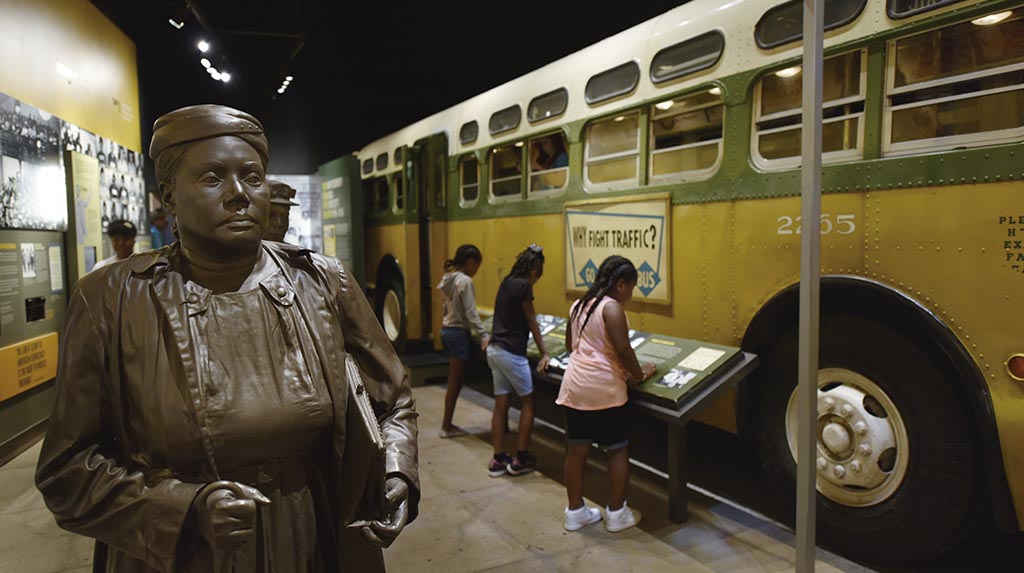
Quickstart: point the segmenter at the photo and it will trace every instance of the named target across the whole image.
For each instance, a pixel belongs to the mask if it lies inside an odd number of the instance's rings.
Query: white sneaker
[[[569,531],[576,531],[588,525],[601,521],[602,517],[600,510],[593,507],[589,507],[585,505],[572,511],[566,506],[565,513],[565,517],[564,528]]]
[[[608,532],[618,532],[637,525],[641,519],[640,511],[630,510],[624,501],[623,507],[618,510],[612,511],[606,506],[606,512],[605,527]]]

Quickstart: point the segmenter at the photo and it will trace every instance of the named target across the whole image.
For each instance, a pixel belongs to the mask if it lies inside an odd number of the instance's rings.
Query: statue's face
[[[234,136],[223,136],[200,141],[192,145],[185,153],[175,174],[174,187],[168,197],[174,210],[180,239],[186,248],[214,255],[225,252],[233,252],[257,249],[268,225],[269,207],[269,193],[262,160],[254,148],[242,139]]]
[[[269,227],[265,239],[272,241],[283,241],[289,227],[289,218],[290,206],[271,203],[270,208]]]

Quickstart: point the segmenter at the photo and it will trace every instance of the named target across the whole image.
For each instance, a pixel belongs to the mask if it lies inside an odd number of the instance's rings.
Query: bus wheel
[[[889,563],[919,561],[934,557],[958,545],[974,528],[986,503],[982,495],[983,476],[970,420],[947,375],[953,370],[931,360],[924,346],[881,322],[854,316],[824,316],[821,321],[816,432],[818,437],[815,463],[818,497],[817,521],[822,543],[855,560]],[[756,398],[752,422],[755,445],[770,480],[790,499],[795,491],[797,420],[796,391],[797,330],[793,328],[761,356],[762,364],[752,388]]]
[[[391,277],[378,284],[376,290],[376,314],[390,342],[399,354],[404,353],[406,342],[406,315],[404,286],[399,279]]]

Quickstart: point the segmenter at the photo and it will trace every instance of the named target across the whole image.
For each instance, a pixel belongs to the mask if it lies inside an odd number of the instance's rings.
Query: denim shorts
[[[450,358],[455,358],[463,360],[470,360],[474,345],[468,329],[453,327],[443,327],[441,331],[441,337],[446,356]]]
[[[495,395],[507,395],[514,389],[518,396],[526,396],[532,394],[533,388],[532,372],[528,359],[524,356],[520,356],[510,352],[494,344],[490,344],[487,349],[487,361],[492,373],[494,390]]]

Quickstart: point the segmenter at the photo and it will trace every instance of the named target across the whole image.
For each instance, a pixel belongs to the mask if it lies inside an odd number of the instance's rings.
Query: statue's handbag
[[[386,450],[378,421],[355,359],[346,352],[345,357],[346,377],[348,381],[348,399],[345,429],[345,449],[342,466],[341,487],[347,499],[352,501],[346,505],[343,521],[346,525],[362,525],[370,521],[387,519],[385,492],[385,460]]]

